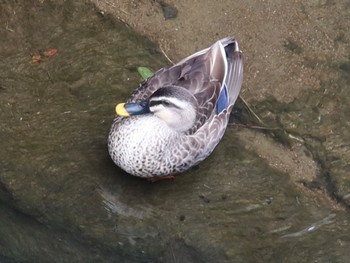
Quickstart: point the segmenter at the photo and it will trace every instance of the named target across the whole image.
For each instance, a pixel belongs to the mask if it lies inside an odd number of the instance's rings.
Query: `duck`
[[[183,59],[177,63],[160,69],[138,86],[126,102],[118,104],[115,108],[115,116],[108,137],[108,151],[113,162],[127,173],[137,177],[145,178],[152,182],[164,179],[173,179],[175,175],[182,173],[197,165],[204,160],[211,154],[222,138],[228,125],[230,114],[240,92],[243,80],[243,55],[235,38],[227,37],[217,41],[211,46],[195,53]]]

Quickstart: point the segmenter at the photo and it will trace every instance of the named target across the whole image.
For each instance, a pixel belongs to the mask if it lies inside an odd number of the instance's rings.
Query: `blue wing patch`
[[[217,103],[217,114],[218,114],[228,107],[228,93],[226,85],[224,84],[223,88],[222,88],[220,93],[219,96]]]

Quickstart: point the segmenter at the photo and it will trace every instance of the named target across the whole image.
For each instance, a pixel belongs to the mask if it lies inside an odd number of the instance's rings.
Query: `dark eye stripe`
[[[151,100],[149,104],[150,107],[160,105],[162,105],[166,107],[173,107],[179,109],[181,108],[172,103],[166,100]]]
[[[162,103],[162,101],[151,101],[150,100],[149,107],[158,106],[156,105],[161,105]]]

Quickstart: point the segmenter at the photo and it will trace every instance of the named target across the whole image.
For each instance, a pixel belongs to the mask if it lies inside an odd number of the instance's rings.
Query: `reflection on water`
[[[347,236],[333,234],[336,228],[349,233],[345,215],[339,211],[335,221],[326,219],[330,212],[327,204],[319,203],[301,195],[287,175],[273,169],[255,153],[237,140],[235,126],[231,127],[212,156],[198,168],[177,177],[175,181],[152,184],[125,174],[110,161],[106,147],[106,139],[113,117],[114,104],[125,100],[141,80],[136,70],[137,66],[149,66],[153,71],[167,63],[151,43],[132,32],[122,24],[104,16],[84,1],[8,1],[0,3],[0,40],[0,142],[0,262],[262,262],[301,262],[316,255],[320,262],[341,262],[346,247],[333,244],[347,244]],[[306,226],[314,227],[315,232],[291,238],[280,238],[296,233]],[[54,49],[58,49],[55,55],[44,55]]]
[[[334,220],[336,216],[335,214],[331,214],[326,217],[312,224],[306,228],[300,231],[288,234],[286,234],[280,237],[282,238],[299,237],[308,233],[316,231],[316,230],[322,226],[327,224],[331,224],[335,222],[335,220]]]

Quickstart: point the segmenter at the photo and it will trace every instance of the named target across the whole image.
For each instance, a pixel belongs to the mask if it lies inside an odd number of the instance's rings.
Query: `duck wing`
[[[234,104],[239,94],[241,88],[243,77],[243,58],[237,43],[234,38],[225,38],[218,41],[209,48],[198,52],[181,61],[176,65],[181,66],[181,77],[173,84],[186,88],[193,94],[196,99],[198,104],[197,117],[195,124],[187,133],[192,134],[194,133],[207,122],[216,117],[225,110],[231,112]]]
[[[182,153],[179,157],[179,162],[188,164],[189,167],[196,165],[209,156],[223,136],[234,104],[239,94],[241,88],[243,77],[243,56],[239,49],[237,44],[230,46],[225,51],[228,57],[227,62],[227,69],[226,76],[220,91],[219,97],[216,104],[216,110],[209,119],[198,127],[194,133],[184,137],[182,142],[181,142],[176,150]]]

